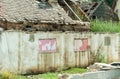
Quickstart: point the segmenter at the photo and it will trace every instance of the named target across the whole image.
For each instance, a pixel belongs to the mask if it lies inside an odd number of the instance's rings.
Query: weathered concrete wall
[[[67,78],[70,79],[120,79],[120,69],[116,69],[116,70],[102,71],[95,72],[91,72],[83,74],[77,74],[71,75]]]
[[[120,45],[120,34],[102,34],[96,33],[98,34],[92,33],[84,33],[62,32],[43,32],[29,33],[21,31],[22,32],[12,31],[5,31],[0,34],[0,67],[1,71],[4,70],[8,70],[12,72],[19,72],[26,73],[30,72],[34,73],[39,72],[52,71],[59,70],[70,67],[85,67],[89,65],[93,60],[94,62],[93,56],[95,55],[92,55],[93,53],[97,55],[98,52],[103,55],[104,55],[105,61],[110,62],[115,61],[119,61],[120,55]],[[46,44],[47,46],[50,42],[51,44],[51,45],[44,48],[49,52],[44,51],[40,49],[41,39],[46,41],[48,43]],[[49,48],[52,44],[54,42],[51,42],[48,40],[52,39],[56,41],[55,44],[56,47],[52,46],[55,48],[56,48],[54,52],[52,49],[53,48]],[[107,47],[105,44],[104,46],[105,41],[104,39],[106,36],[111,38],[106,39],[109,41]],[[80,49],[75,49],[78,47],[80,47]],[[45,46],[44,44],[43,48]],[[99,52],[98,50],[99,48]]]

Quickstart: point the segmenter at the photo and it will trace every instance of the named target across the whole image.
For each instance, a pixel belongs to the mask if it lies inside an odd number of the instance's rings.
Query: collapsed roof
[[[79,5],[80,1],[76,0],[58,0],[58,1],[60,5],[68,14],[72,19],[77,20],[88,21],[86,22],[90,21],[88,17],[84,12]]]
[[[113,8],[110,8],[104,1],[100,1],[98,2],[86,3],[82,3],[80,6],[84,12],[88,15],[89,18],[94,19],[98,19],[109,20],[118,21],[119,20],[117,14],[111,9]]]
[[[42,0],[0,0],[0,26],[3,27],[7,27],[6,29],[10,28],[11,25],[11,28],[16,28],[16,26],[21,27],[22,29],[23,25],[23,24],[28,27],[33,27],[35,25],[36,25],[35,27],[41,27],[37,25],[39,24],[44,23],[44,24],[47,23],[50,25],[51,24],[60,24],[58,25],[63,24],[70,25],[74,24],[74,25],[78,24],[76,25],[81,25],[81,21],[76,21],[71,19],[62,8],[58,5],[57,1],[50,2],[47,0],[46,1]],[[83,23],[85,22],[82,22],[82,26],[87,26]],[[88,22],[88,26],[89,28],[89,24]],[[55,28],[58,26],[54,26]],[[50,27],[45,27],[48,28]],[[44,30],[43,28],[42,30]]]

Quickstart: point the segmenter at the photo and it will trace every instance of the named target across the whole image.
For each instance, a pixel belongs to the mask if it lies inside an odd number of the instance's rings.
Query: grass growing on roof
[[[95,20],[91,21],[91,32],[107,32],[116,33],[120,32],[120,23],[111,21],[106,21],[98,20]]]

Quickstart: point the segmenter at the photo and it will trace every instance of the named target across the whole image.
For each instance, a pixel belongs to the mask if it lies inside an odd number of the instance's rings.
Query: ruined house
[[[82,9],[87,15],[90,19],[96,19],[109,20],[118,21],[118,17],[116,13],[114,12],[112,8],[111,8],[103,1],[98,1],[100,2],[85,3],[81,3],[80,6]]]
[[[7,70],[11,72],[20,73],[24,74],[27,73],[36,73],[40,72],[40,73],[48,71],[53,71],[64,68],[69,62],[67,60],[68,55],[66,55],[70,52],[66,52],[67,42],[71,43],[71,39],[73,40],[71,37],[72,33],[77,32],[89,31],[90,29],[90,23],[88,22],[83,22],[80,17],[78,20],[74,20],[70,17],[73,17],[68,15],[64,9],[59,5],[57,0],[0,0],[0,49],[0,72]],[[71,34],[67,34],[67,32],[71,32]],[[76,39],[77,36],[74,35]],[[68,6],[68,3],[64,3],[67,4]],[[76,13],[73,14],[76,15]],[[75,17],[79,18],[76,16],[75,16]],[[3,30],[1,30],[2,27]],[[78,36],[79,38],[79,33]]]
[[[6,30],[14,29],[15,30],[19,30],[42,31],[76,31],[87,30],[87,32],[90,28],[89,27],[89,23],[86,23],[79,20],[75,20],[71,19],[71,17],[66,14],[66,13],[58,4],[57,0],[45,0],[47,1],[41,0],[16,0],[18,1],[12,0],[0,0],[0,27],[4,28]]]
[[[86,20],[87,18],[80,8],[79,9],[80,12],[75,12],[76,8],[76,7],[73,6],[79,6],[70,2],[63,0],[63,5],[59,5],[57,1],[53,0],[21,0],[0,0],[0,52],[0,72],[4,71],[8,71],[23,74],[27,74],[40,73],[53,71],[61,71],[61,70],[73,67],[86,67],[92,62],[94,57],[91,56],[92,52],[91,51],[95,52],[99,50],[98,49],[105,53],[105,55],[107,51],[108,56],[106,56],[108,62],[114,60],[118,60],[120,57],[118,57],[119,53],[119,48],[116,52],[116,48],[118,48],[120,44],[119,43],[119,34],[96,34],[95,32],[95,35],[90,33],[82,32],[85,31],[89,31],[90,27],[89,22],[84,22],[78,14],[81,14]],[[102,38],[106,38],[106,35],[108,39],[107,42],[105,49],[102,48],[104,39]],[[70,16],[69,12],[70,12],[73,16]],[[5,29],[3,30],[5,31],[1,31],[1,28]],[[66,9],[62,7],[67,7],[67,11]],[[73,17],[74,16],[77,19],[73,19]],[[60,3],[61,0],[59,0]]]

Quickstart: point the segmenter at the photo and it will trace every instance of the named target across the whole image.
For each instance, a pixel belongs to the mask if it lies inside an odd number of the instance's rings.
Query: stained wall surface
[[[99,61],[104,61],[108,63],[112,62],[113,61],[120,61],[120,38],[120,34],[102,33],[83,33],[75,32],[77,33],[71,32],[40,32],[32,33],[20,31],[5,31],[0,33],[0,70],[2,71],[7,70],[12,72],[25,73],[33,73],[42,72],[59,70],[64,69],[71,67],[86,67],[93,62],[98,60],[99,57]]]

